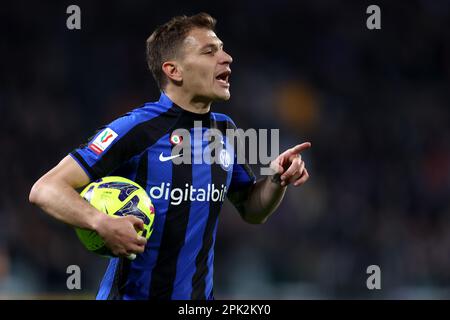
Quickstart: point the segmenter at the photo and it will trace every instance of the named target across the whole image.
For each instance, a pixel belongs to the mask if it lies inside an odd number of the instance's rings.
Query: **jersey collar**
[[[201,114],[188,111],[184,109],[175,103],[162,91],[161,90],[161,95],[159,100],[158,103],[163,106],[171,109],[178,113],[179,112],[183,113],[186,116],[195,120],[207,120],[210,118],[211,114],[211,110],[210,110],[206,113]]]
[[[174,104],[168,96],[162,91],[161,92],[160,98],[158,102],[158,103],[163,106],[171,108],[173,104]]]

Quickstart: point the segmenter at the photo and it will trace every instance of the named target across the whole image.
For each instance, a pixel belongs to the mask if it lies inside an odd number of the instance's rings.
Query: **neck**
[[[180,90],[174,90],[169,86],[163,91],[170,99],[172,101],[183,109],[187,111],[195,113],[202,114],[209,112],[212,101],[194,96],[191,94],[184,92]]]

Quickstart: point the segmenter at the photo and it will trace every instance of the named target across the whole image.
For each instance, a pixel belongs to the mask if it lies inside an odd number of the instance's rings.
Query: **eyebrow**
[[[217,45],[217,43],[211,43],[207,44],[202,47],[201,48],[200,50],[202,51],[208,48],[212,48],[214,49],[219,48],[223,48],[223,42],[219,41]]]

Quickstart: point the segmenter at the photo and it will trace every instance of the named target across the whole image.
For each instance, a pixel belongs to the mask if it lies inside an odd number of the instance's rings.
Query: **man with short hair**
[[[204,12],[196,15],[176,17],[156,29],[147,41],[147,62],[161,91],[160,100],[133,110],[102,128],[84,145],[76,149],[35,183],[30,193],[30,200],[56,219],[77,227],[96,231],[117,258],[111,258],[96,299],[213,299],[213,271],[214,245],[218,218],[225,196],[232,202],[246,222],[254,224],[263,223],[278,206],[284,195],[287,185],[299,186],[308,180],[308,173],[299,153],[310,147],[310,143],[299,144],[280,155],[270,164],[277,174],[257,181],[249,166],[236,161],[236,148],[230,148],[225,130],[237,128],[227,115],[210,112],[212,101],[227,101],[230,97],[230,80],[232,57],[224,51],[223,44],[214,32],[216,20]],[[80,197],[76,190],[104,176],[121,176],[135,181],[149,193],[155,208],[154,230],[148,242],[135,232],[143,228],[143,221],[133,216],[113,218],[97,210]],[[199,163],[188,161],[176,164],[172,150],[176,147],[200,143],[202,153],[211,145],[206,141],[194,141],[196,129],[203,133],[212,128],[222,133],[218,160]],[[180,128],[192,134],[187,141],[176,133]],[[192,160],[198,150],[192,148]],[[199,128],[194,123],[202,123]]]

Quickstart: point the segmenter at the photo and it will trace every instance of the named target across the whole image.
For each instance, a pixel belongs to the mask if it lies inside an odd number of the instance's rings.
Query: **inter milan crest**
[[[220,152],[219,157],[219,162],[223,170],[228,171],[231,169],[231,158],[230,154],[226,149],[222,149]]]

